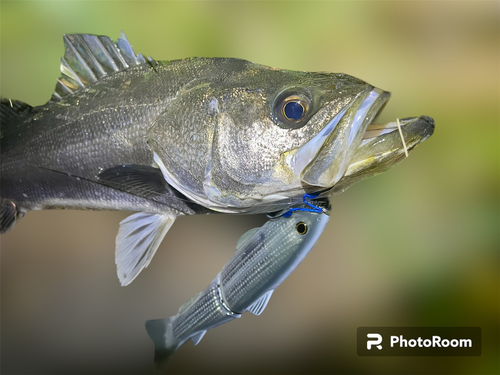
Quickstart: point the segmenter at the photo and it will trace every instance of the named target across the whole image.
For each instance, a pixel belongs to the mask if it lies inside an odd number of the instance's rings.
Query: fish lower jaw
[[[372,171],[374,166],[379,166],[383,164],[392,156],[394,156],[394,152],[397,152],[397,150],[391,150],[378,154],[377,154],[365,159],[357,161],[349,165],[343,177],[348,177],[364,173],[368,171]],[[390,165],[392,165],[398,162],[404,158],[404,152],[401,152]],[[387,168],[390,166],[388,164]]]
[[[369,125],[362,142],[351,161],[344,175],[346,177],[368,173],[380,173],[392,166],[397,164],[408,156],[408,152],[427,139],[433,134],[434,126],[434,120],[426,116],[407,118],[384,124],[373,124]]]

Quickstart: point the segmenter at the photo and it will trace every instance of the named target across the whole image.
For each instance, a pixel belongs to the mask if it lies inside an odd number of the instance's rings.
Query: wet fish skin
[[[294,176],[282,167],[281,153],[298,147],[312,138],[333,115],[359,95],[373,87],[364,82],[344,74],[298,72],[275,69],[237,59],[213,58],[192,58],[181,60],[139,64],[103,77],[56,101],[23,111],[15,121],[3,122],[1,146],[2,197],[16,203],[16,208],[24,213],[30,210],[52,208],[107,209],[158,213],[173,208],[177,214],[196,214],[184,204],[168,197],[158,196],[153,200],[137,194],[132,195],[103,183],[98,178],[101,171],[123,164],[152,166],[154,151],[183,187],[181,192],[205,195],[205,190],[218,192],[211,198],[236,208],[262,203],[261,212],[273,211],[273,197],[264,202],[259,201],[276,193],[284,193],[288,196],[300,196],[304,192],[299,176]],[[288,89],[310,92],[314,97],[310,110],[317,118],[299,129],[283,129],[275,118],[273,104],[278,94]],[[206,186],[207,167],[211,172],[211,184]]]
[[[329,220],[329,214],[303,211],[294,211],[290,217],[279,217],[268,221],[262,227],[253,229],[242,236],[238,242],[236,252],[206,289],[184,304],[179,310],[178,314],[167,319],[147,320],[146,328],[155,345],[157,361],[167,359],[190,338],[196,345],[208,330],[226,322],[240,317],[243,312],[249,311],[259,316],[265,308],[275,288],[281,284],[302,261],[315,244]]]
[[[182,79],[174,80],[168,85],[164,85],[163,79],[148,79],[154,72],[151,66],[145,64],[114,74],[94,83],[88,88],[66,97],[61,102],[49,102],[44,106],[36,107],[24,112],[16,122],[2,126],[1,150],[2,196],[15,202],[22,211],[51,208],[99,209],[137,211],[156,213],[173,209],[178,214],[194,212],[182,201],[172,198],[173,193],[151,197],[129,193],[118,188],[104,184],[98,178],[100,172],[119,165],[130,164],[149,166],[153,164],[153,157],[145,136],[147,129],[183,83]]]
[[[389,93],[347,74],[303,72],[277,69],[233,58],[194,58],[158,62],[135,53],[123,32],[116,42],[105,36],[78,34],[64,36],[65,54],[61,61],[61,75],[51,100],[43,106],[33,107],[19,101],[3,98],[0,103],[0,233],[6,232],[30,210],[58,208],[140,211],[121,222],[116,241],[115,256],[118,276],[123,286],[129,284],[150,261],[165,234],[178,216],[213,213],[266,213],[285,210],[302,203],[303,194],[321,192],[321,197],[330,197],[343,191],[355,182],[385,170],[401,160],[402,146],[391,126],[382,129],[383,134],[366,141],[366,135],[380,132],[381,124],[372,129],[372,121],[389,98]],[[435,127],[432,119],[421,117],[403,124],[403,133],[412,139],[411,148],[429,137]],[[285,102],[301,107],[300,117],[291,120],[285,113]]]

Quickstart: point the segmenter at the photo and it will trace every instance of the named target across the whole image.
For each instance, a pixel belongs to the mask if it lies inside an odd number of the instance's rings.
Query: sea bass
[[[33,107],[16,100],[2,99],[0,107],[1,132],[0,137],[0,233],[4,233],[29,211],[56,208],[138,211],[121,223],[116,242],[116,261],[121,285],[129,284],[150,261],[163,238],[177,217],[184,215],[215,213],[266,213],[286,210],[301,202],[305,193],[328,197],[343,191],[355,182],[383,171],[403,159],[405,148],[394,124],[374,125],[372,121],[389,98],[389,93],[346,74],[301,72],[273,68],[234,58],[192,58],[170,61],[157,61],[135,53],[123,32],[116,42],[105,36],[78,34],[64,36],[65,52],[55,92],[45,106]],[[409,150],[433,134],[434,122],[430,117],[403,119],[401,131]]]
[[[155,343],[155,362],[159,365],[171,356],[189,339],[196,345],[209,329],[240,317],[242,313],[248,311],[259,316],[264,310],[273,292],[298,266],[316,243],[329,220],[328,209],[321,212],[301,211],[294,212],[289,216],[283,216],[269,220],[262,227],[253,229],[244,234],[238,241],[235,254],[228,262],[206,289],[180,307],[178,314],[167,319],[148,320],[146,326],[148,333]]]

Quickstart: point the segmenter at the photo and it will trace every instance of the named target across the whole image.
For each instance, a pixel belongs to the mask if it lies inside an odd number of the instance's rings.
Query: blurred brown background
[[[210,331],[196,348],[188,343],[172,358],[171,373],[272,373],[387,374],[391,373],[448,374],[490,374],[499,372],[499,44],[499,2],[344,2],[336,1],[256,2],[78,1],[1,1],[1,96],[40,105],[46,102],[53,92],[63,50],[62,33],[94,33],[117,38],[123,28],[136,51],[160,60],[198,56],[237,57],[272,66],[297,70],[345,72],[393,93],[380,121],[392,121],[397,117],[428,115],[436,119],[436,133],[400,165],[378,177],[364,181],[332,200],[332,218],[320,241],[302,265],[278,288],[265,312],[259,318],[250,314]],[[153,371],[153,346],[143,326],[146,320],[174,315],[181,304],[206,287],[234,252],[236,241],[245,231],[266,221],[263,216],[218,216],[181,218],[174,224],[150,266],[128,287],[120,287],[115,273],[114,242],[119,222],[128,215],[120,212],[44,211],[29,213],[14,230],[1,237],[1,358],[2,374],[144,374]],[[357,357],[356,352],[356,328],[362,326],[477,326],[482,328],[482,355],[478,357]]]

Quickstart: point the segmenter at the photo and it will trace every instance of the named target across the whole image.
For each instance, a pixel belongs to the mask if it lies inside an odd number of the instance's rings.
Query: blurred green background
[[[407,116],[430,115],[436,120],[436,133],[413,152],[402,164],[378,177],[360,183],[332,200],[333,209],[330,223],[309,257],[275,292],[265,312],[259,318],[250,314],[210,331],[196,348],[188,343],[171,359],[170,372],[182,374],[204,373],[457,374],[491,374],[499,372],[499,66],[499,2],[285,1],[246,2],[90,1],[1,1],[1,96],[42,106],[52,95],[63,50],[62,33],[94,33],[117,38],[123,28],[136,51],[160,61],[195,56],[237,57],[284,69],[345,72],[393,93],[380,119],[384,122]],[[121,212],[46,211],[29,213],[14,230],[1,237],[1,365],[3,374],[143,374],[153,371],[153,346],[143,326],[146,319],[167,317],[176,313],[181,304],[206,287],[234,252],[236,241],[245,231],[266,221],[262,216],[223,216],[179,218],[165,239],[151,265],[128,287],[120,287],[115,271],[114,243],[119,221],[128,215]],[[358,357],[356,353],[356,328],[362,326],[477,326],[482,328],[482,355],[478,357]]]

